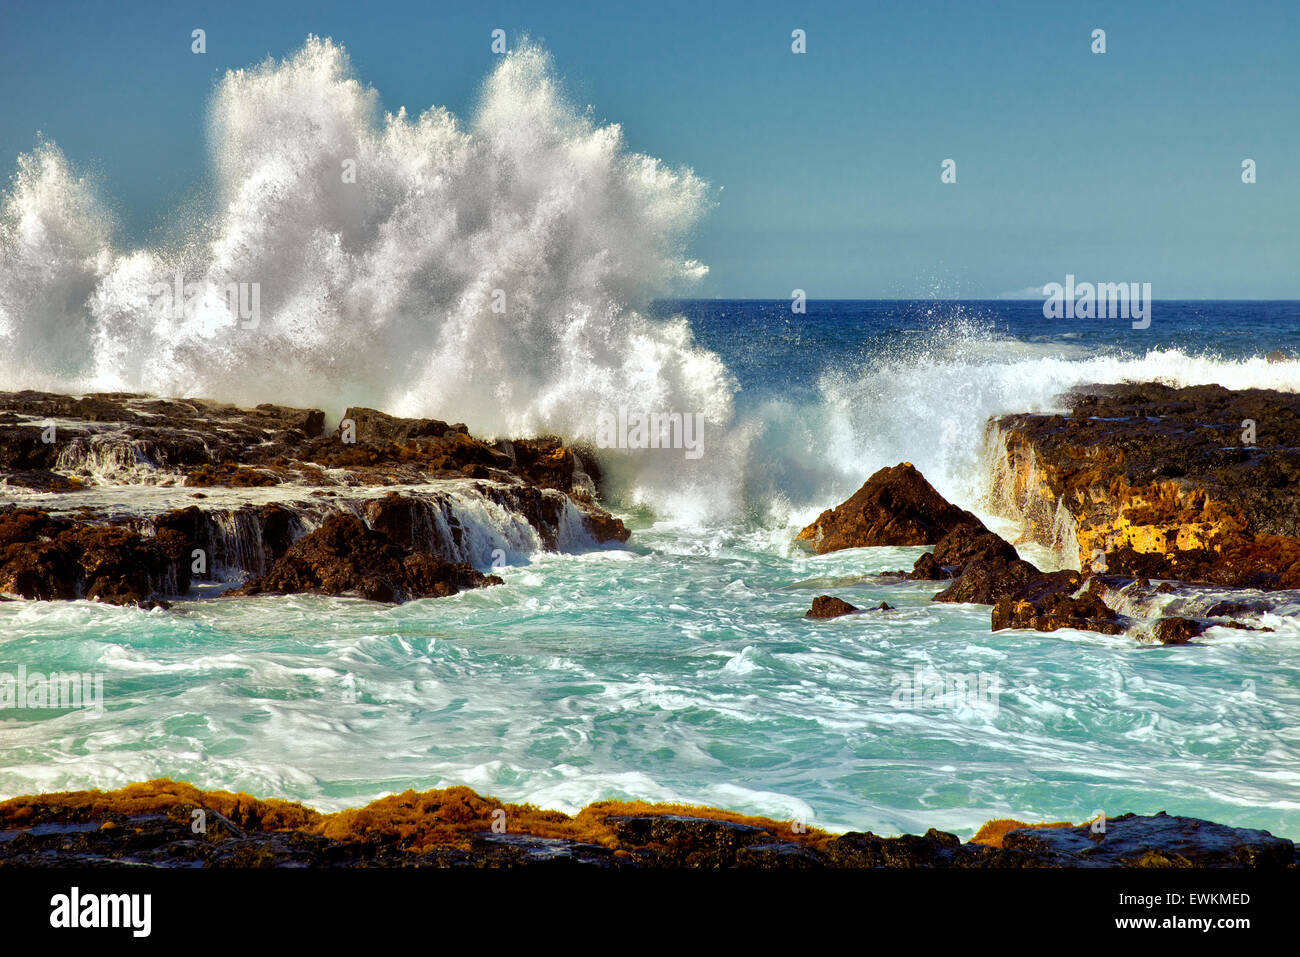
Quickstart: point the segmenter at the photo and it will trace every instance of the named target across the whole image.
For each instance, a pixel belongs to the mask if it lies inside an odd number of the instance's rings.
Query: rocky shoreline
[[[1264,390],[1234,392],[1215,386],[1183,388],[1149,384],[1081,387],[1071,394],[1072,412],[1066,415],[1014,415],[991,420],[987,439],[994,461],[995,505],[1024,529],[1018,544],[1031,543],[1065,552],[1082,570],[1042,571],[970,513],[944,500],[909,462],[877,471],[849,500],[821,515],[798,536],[819,554],[844,548],[889,545],[932,545],[911,570],[894,573],[896,580],[927,580],[946,584],[932,600],[991,605],[990,629],[1085,630],[1163,644],[1186,644],[1213,627],[1268,631],[1258,618],[1300,595],[1300,438],[1300,395]],[[808,617],[835,617],[858,610],[820,595]],[[1290,592],[1268,600],[1260,592]],[[1230,445],[1234,437],[1250,445]]]
[[[446,595],[500,581],[475,570],[533,550],[579,550],[628,539],[627,529],[596,502],[599,473],[594,457],[549,437],[487,443],[472,437],[464,427],[430,419],[402,419],[364,408],[349,408],[334,431],[325,431],[323,411],[262,405],[250,410],[205,400],[114,394],[75,397],[30,392],[0,393],[0,485],[16,499],[0,507],[0,591],[42,601],[88,598],[115,604],[165,606],[205,582],[229,583],[243,594],[322,593],[389,601]],[[475,522],[488,525],[487,534],[472,534]]]
[[[1237,868],[1276,870],[1300,867],[1295,843],[1263,832],[1168,815],[1127,815],[1074,826],[1063,822],[1037,825],[1011,820],[988,821],[968,843],[933,828],[923,835],[882,837],[866,831],[832,834],[797,822],[742,815],[705,807],[608,801],[590,805],[575,815],[500,802],[463,787],[395,794],[354,810],[323,814],[300,804],[217,791],[203,791],[183,783],[156,779],[109,792],[83,791],[14,798],[0,803],[0,867],[440,867],[733,868]]]
[[[250,410],[208,401],[118,394],[78,397],[0,392],[0,486],[17,499],[0,506],[0,592],[31,600],[87,599],[149,608],[220,589],[241,596],[312,593],[399,602],[501,583],[485,569],[514,554],[594,548],[630,537],[622,522],[599,505],[600,466],[592,453],[550,437],[484,442],[460,425],[353,408],[328,432],[323,411],[263,405]],[[912,568],[885,578],[935,583],[934,601],[990,605],[990,629],[1082,629],[1163,644],[1188,644],[1212,627],[1267,631],[1259,620],[1300,578],[1300,397],[1275,392],[1109,385],[1077,390],[1068,416],[1005,416],[988,423],[1001,507],[1021,518],[1024,535],[1014,545],[944,498],[908,462],[876,472],[849,500],[817,517],[798,537],[817,553],[882,545],[929,546]],[[886,839],[866,832],[838,835],[713,809],[604,802],[573,816],[483,798],[466,788],[398,795],[329,816],[298,805],[156,781],[116,791],[42,795],[0,802],[0,864],[32,866],[523,866],[562,863],[607,867],[1296,867],[1295,845],[1265,833],[1164,815],[1125,815],[1096,827],[992,821],[968,843],[936,830]],[[1080,569],[1040,570],[1016,550],[1026,543],[1077,551]],[[811,621],[892,610],[886,602],[868,610],[822,594],[807,614]],[[1226,438],[1235,421],[1256,423],[1255,445],[1235,447]]]
[[[1021,517],[1033,541],[1056,545],[1062,520],[1073,538],[1080,566],[1114,574],[1268,590],[1300,589],[1300,394],[1255,389],[1232,391],[1216,385],[1177,389],[1158,384],[1084,387],[1073,391],[1068,415],[1008,415],[990,422],[991,441],[1002,452],[996,471],[1002,502]]]

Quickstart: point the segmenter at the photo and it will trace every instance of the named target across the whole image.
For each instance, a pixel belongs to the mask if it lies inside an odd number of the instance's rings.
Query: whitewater
[[[465,423],[476,436],[556,435],[592,444],[602,417],[626,409],[704,416],[703,454],[695,461],[674,450],[600,450],[610,505],[634,530],[628,547],[563,554],[512,549],[503,586],[394,607],[331,598],[214,599],[151,612],[81,603],[0,603],[0,670],[103,672],[105,714],[16,712],[0,717],[0,795],[119,784],[159,776],[339,809],[400,789],[466,784],[497,797],[571,810],[605,796],[701,802],[831,827],[893,833],[939,827],[965,836],[992,817],[1069,819],[1164,810],[1300,838],[1300,606],[1281,601],[1262,635],[1213,629],[1196,649],[1154,648],[1106,635],[989,633],[987,607],[932,605],[933,585],[886,583],[877,573],[910,566],[922,549],[859,549],[813,557],[793,545],[794,531],[884,466],[912,461],[940,492],[1014,537],[1015,522],[994,500],[984,423],[998,413],[1063,410],[1062,392],[1077,384],[1139,380],[1298,390],[1300,363],[1264,357],[1296,340],[1294,309],[1239,314],[1212,304],[1166,308],[1144,339],[1120,327],[1046,324],[1034,304],[816,305],[800,317],[786,303],[734,304],[682,299],[708,270],[689,256],[689,240],[718,194],[691,172],[627,150],[621,129],[569,104],[546,53],[527,44],[501,59],[468,122],[439,108],[386,114],[334,41],[312,37],[295,56],[227,74],[215,91],[208,120],[213,164],[203,203],[175,212],[169,242],[134,249],[120,239],[107,202],[52,142],[23,157],[0,207],[0,390],[131,391],[322,407],[333,423],[350,404]],[[941,675],[995,674],[997,708],[899,708],[892,691],[919,667]],[[813,596],[830,591],[862,607],[888,601],[894,611],[813,625],[801,618]],[[179,273],[201,290],[180,318],[159,311],[154,288]],[[252,329],[222,297],[228,282],[259,283],[262,317]]]

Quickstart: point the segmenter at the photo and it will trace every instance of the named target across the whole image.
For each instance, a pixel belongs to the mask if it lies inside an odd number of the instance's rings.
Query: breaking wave
[[[564,99],[547,54],[528,44],[501,58],[468,124],[437,106],[417,115],[381,112],[377,92],[356,79],[343,47],[313,36],[295,56],[228,73],[214,92],[209,119],[212,154],[211,212],[173,215],[174,241],[151,248],[119,248],[107,208],[51,142],[23,156],[0,211],[0,387],[82,392],[124,390],[318,406],[335,418],[350,404],[462,422],[483,435],[558,434],[592,442],[601,418],[625,409],[705,416],[705,455],[609,453],[605,472],[624,503],[647,503],[661,516],[689,523],[749,517],[795,522],[842,498],[879,467],[912,460],[946,496],[974,506],[988,482],[979,444],[988,415],[1052,408],[1060,391],[1078,383],[1145,379],[1296,388],[1297,364],[1204,358],[1169,349],[1128,357],[1069,356],[1066,347],[998,340],[965,323],[957,310],[935,340],[895,348],[866,365],[829,368],[810,402],[769,400],[739,408],[736,381],[718,355],[698,345],[685,318],[651,319],[650,299],[685,291],[707,268],[686,256],[690,233],[710,204],[707,185],[691,173],[626,149],[619,126],[599,123]],[[165,307],[177,276],[193,287],[178,315]],[[257,284],[257,317],[240,315],[252,297],[226,293],[230,284]]]

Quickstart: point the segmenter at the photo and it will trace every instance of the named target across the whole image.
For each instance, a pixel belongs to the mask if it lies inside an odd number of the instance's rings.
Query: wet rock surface
[[[331,595],[351,595],[379,602],[400,602],[418,598],[446,597],[467,589],[503,583],[500,577],[480,573],[467,563],[447,562],[397,542],[367,525],[355,515],[337,514],[327,519],[323,525],[292,544],[266,575],[245,583],[236,593],[242,595],[313,593]]]
[[[983,529],[982,524],[974,515],[947,502],[910,463],[901,463],[896,466],[879,470],[852,496],[842,504],[826,511],[799,533],[798,539],[811,542],[818,555],[846,548],[892,545],[930,545],[938,542],[955,527],[965,525]]]
[[[811,868],[1217,867],[1276,869],[1298,866],[1294,843],[1259,830],[1239,829],[1186,817],[1125,815],[1106,821],[1104,834],[1089,825],[1027,828],[1007,820],[988,843],[963,843],[955,835],[932,829],[922,835],[883,837],[865,831],[833,835],[793,823],[738,816],[705,808],[679,814],[672,806],[592,805],[575,817],[497,802],[462,788],[391,796],[360,809],[327,816],[289,802],[263,802],[245,795],[202,791],[172,782],[150,782],[115,792],[74,792],[13,799],[0,804],[0,867],[394,867]]]
[[[837,597],[826,595],[815,596],[810,609],[804,617],[818,619],[828,619],[856,613],[861,609]]]
[[[1270,629],[1236,620],[1233,614],[1260,615],[1269,609],[1268,601],[1217,601],[1194,614],[1166,613],[1161,603],[1148,600],[1188,589],[1167,580],[1154,586],[1148,577],[1109,572],[1061,570],[1047,573],[1020,557],[1014,546],[979,522],[958,521],[941,534],[931,550],[918,557],[912,570],[884,573],[883,578],[946,583],[932,601],[992,605],[991,630],[1028,629],[1046,632],[1069,628],[1114,635],[1127,634],[1146,642],[1173,645],[1188,644],[1214,626],[1263,631]],[[821,534],[823,542],[834,534],[886,527],[887,521],[875,513],[902,501],[900,527],[916,527],[914,501],[924,501],[927,515],[970,516],[941,498],[910,465],[881,470],[845,505],[825,513],[799,535],[806,540]],[[861,611],[842,599],[818,595],[806,618],[828,618]],[[1144,563],[1168,572],[1163,555],[1142,555]],[[1116,608],[1143,605],[1151,607],[1141,613],[1121,614]],[[892,490],[899,485],[907,490],[896,498]]]
[[[1193,867],[1275,869],[1297,866],[1295,845],[1291,841],[1273,836],[1266,831],[1236,828],[1192,818],[1173,816],[1163,813],[1147,816],[1128,814],[1105,821],[1105,832],[1097,832],[1090,826],[1012,831],[1003,838],[1003,850],[1041,862],[1044,866],[1178,868]]]
[[[1003,451],[1000,484],[1003,497],[1026,518],[1033,536],[1048,545],[1056,534],[1058,507],[1068,511],[1074,523],[1082,568],[1103,562],[1107,573],[1266,589],[1300,588],[1300,394],[1257,389],[1235,391],[1212,385],[1178,388],[1155,384],[1080,387],[1069,395],[1069,415],[1006,415],[990,423]]]
[[[191,568],[185,535],[168,529],[150,538],[124,527],[81,524],[69,519],[56,519],[41,510],[0,507],[0,590],[29,599],[51,600],[96,599],[113,604],[166,605],[159,597],[185,591],[189,586]]]
[[[0,509],[0,590],[28,599],[58,600],[89,598],[117,604],[155,605],[184,596],[197,581],[260,579],[261,591],[293,590],[403,597],[448,594],[483,582],[455,567],[488,558],[472,551],[464,510],[498,509],[523,521],[541,549],[556,550],[629,539],[627,527],[597,504],[598,469],[591,458],[551,437],[487,443],[470,436],[465,426],[432,419],[403,419],[367,408],[349,408],[339,429],[326,430],[323,411],[267,405],[246,408],[200,399],[168,399],[119,393],[72,396],[28,391],[0,394],[0,488],[59,494],[30,509],[11,504]],[[356,552],[383,565],[372,570],[314,553],[314,565],[274,569],[294,543],[335,517],[356,516],[401,552],[395,565],[387,545]],[[95,493],[126,487],[145,490],[188,489],[191,503],[176,509],[176,494],[162,507],[121,508]],[[377,497],[372,489],[395,487],[405,491]]]

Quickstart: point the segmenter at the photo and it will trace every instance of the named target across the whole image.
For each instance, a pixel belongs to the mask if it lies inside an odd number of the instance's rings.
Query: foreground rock
[[[1113,574],[1266,589],[1300,589],[1300,394],[1257,389],[1232,391],[1213,385],[1177,389],[1158,384],[1083,387],[1073,391],[1068,415],[1008,415],[991,422],[994,440],[1004,452],[999,486],[1006,505],[1025,517],[1029,533],[1042,544],[1054,544],[1060,508],[1073,519],[1080,567],[1101,567]]]
[[[451,563],[395,542],[350,514],[333,515],[319,528],[293,543],[266,575],[249,581],[235,592],[243,595],[308,593],[355,596],[378,602],[401,602],[417,598],[446,597],[465,589],[504,583],[500,577],[480,573],[467,563]]]
[[[17,501],[0,509],[0,590],[29,599],[89,598],[119,604],[161,605],[205,582],[263,580],[264,591],[297,590],[404,597],[446,593],[478,583],[473,576],[450,570],[464,562],[484,568],[504,553],[579,550],[630,537],[622,522],[597,505],[599,473],[593,458],[550,437],[488,443],[472,437],[464,426],[431,419],[403,419],[365,408],[348,409],[338,430],[325,431],[322,411],[263,405],[250,409],[199,399],[164,399],[132,394],[67,396],[27,391],[0,394],[0,484]],[[357,518],[403,551],[398,568],[385,548],[362,549],[350,569],[322,560],[309,575],[303,566],[273,569],[294,543],[337,516]],[[358,564],[361,555],[382,565],[369,570]]]
[[[838,507],[826,511],[799,533],[798,539],[810,542],[818,554],[854,547],[923,545],[934,544],[954,528],[962,525],[983,528],[982,524],[974,515],[947,502],[910,463],[901,463],[895,467],[882,469],[873,474],[855,494]]]
[[[794,824],[702,807],[616,802],[593,803],[574,816],[484,798],[465,787],[393,795],[361,808],[325,815],[293,802],[260,800],[249,795],[197,790],[189,785],[159,779],[111,792],[70,792],[18,798],[0,803],[0,866],[410,867],[799,868],[1235,867],[1274,870],[1297,866],[1295,844],[1259,830],[1237,829],[1189,818],[1125,815],[1108,821],[1105,834],[1093,834],[1088,825],[1043,828],[1010,821],[990,822],[969,844],[934,828],[921,836],[881,837],[865,831],[836,835]]]
[[[859,612],[861,609],[839,598],[827,595],[815,596],[809,611],[805,614],[805,618],[826,619],[838,617]]]

